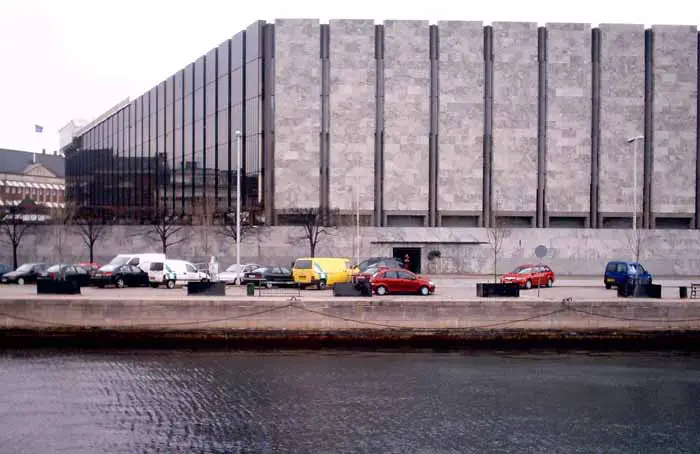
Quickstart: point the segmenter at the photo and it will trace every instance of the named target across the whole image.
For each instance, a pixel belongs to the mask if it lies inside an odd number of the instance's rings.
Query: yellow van
[[[351,281],[352,273],[352,266],[350,260],[346,258],[329,258],[307,257],[296,259],[292,270],[294,282],[299,284],[301,288],[305,288],[309,286],[315,286],[320,289],[340,283],[346,283]]]

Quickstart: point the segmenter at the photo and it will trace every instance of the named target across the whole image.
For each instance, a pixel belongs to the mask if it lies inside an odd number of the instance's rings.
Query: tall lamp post
[[[633,156],[633,234],[636,243],[637,233],[637,203],[638,197],[637,174],[637,162],[638,148],[637,143],[644,140],[644,135],[640,135],[627,139],[627,143],[634,143]],[[635,256],[635,260],[637,259]]]
[[[236,142],[236,209],[236,257],[237,271],[236,284],[240,285],[241,274],[240,249],[241,221],[241,169],[242,165],[241,160],[241,130],[235,130]]]

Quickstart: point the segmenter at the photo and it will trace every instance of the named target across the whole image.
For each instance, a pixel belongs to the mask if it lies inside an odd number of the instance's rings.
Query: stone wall
[[[537,139],[538,105],[538,29],[536,23],[497,22],[493,24],[493,79],[493,167],[492,188],[493,210],[497,212],[522,212],[534,215],[536,208],[538,161]]]
[[[384,106],[385,126],[384,157],[384,208],[388,211],[409,211],[426,213],[428,208],[430,108],[429,104],[430,86],[429,21],[385,21],[384,26],[384,78],[385,102]]]
[[[550,250],[543,262],[550,264],[561,275],[600,275],[606,262],[613,259],[632,259],[631,231],[614,229],[524,229],[505,230],[505,239],[498,261],[498,272],[504,272],[520,264],[537,262],[534,252],[535,246],[544,245]],[[487,239],[487,230],[480,228],[441,228],[397,227],[377,228],[361,228],[360,257],[393,255],[393,247],[419,247],[422,254],[422,272],[437,274],[487,274],[493,272],[493,253]],[[659,275],[700,275],[700,230],[650,230],[642,232],[641,260],[652,273]],[[290,264],[296,257],[308,255],[308,244],[300,227],[261,227],[248,232],[243,238],[241,251],[243,263],[252,261],[265,264]],[[75,232],[48,226],[43,226],[24,237],[19,252],[20,262],[41,261],[81,261],[89,259],[87,249]],[[235,242],[226,239],[213,227],[204,235],[202,228],[183,228],[179,236],[183,241],[171,247],[167,253],[171,257],[203,262],[209,254],[216,255],[224,267],[235,262]],[[159,241],[143,226],[113,226],[95,246],[95,260],[104,263],[119,253],[160,252]],[[353,228],[336,228],[320,239],[317,256],[339,256],[354,257],[355,232]],[[11,249],[4,244],[0,250],[0,263],[11,263]],[[441,258],[431,262],[426,258],[431,250],[440,250]]]

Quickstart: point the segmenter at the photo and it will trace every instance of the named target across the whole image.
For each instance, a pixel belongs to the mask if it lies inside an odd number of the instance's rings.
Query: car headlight
[[[434,285],[433,281],[429,281],[429,285],[434,286]]]

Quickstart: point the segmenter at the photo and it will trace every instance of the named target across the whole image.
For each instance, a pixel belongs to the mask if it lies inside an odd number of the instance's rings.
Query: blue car
[[[0,264],[0,278],[5,274],[12,271],[13,269],[10,265],[4,264]]]
[[[604,284],[606,289],[610,289],[614,287],[622,286],[626,285],[628,281],[638,278],[639,279],[638,284],[652,284],[652,276],[640,263],[632,261],[611,261],[606,266],[604,274]]]

